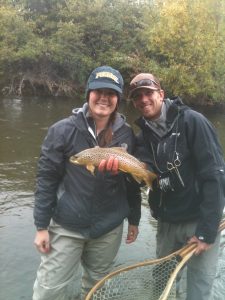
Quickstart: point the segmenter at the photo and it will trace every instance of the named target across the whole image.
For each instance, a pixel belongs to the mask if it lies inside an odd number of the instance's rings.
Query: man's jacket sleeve
[[[146,164],[147,168],[151,171],[154,172],[156,171],[155,168],[152,154],[150,150],[147,146],[145,142],[143,137],[143,133],[141,131],[136,137],[136,142],[135,153],[135,157],[142,161],[142,162]]]
[[[214,128],[210,122],[202,115],[192,111],[188,119],[186,126],[189,144],[189,145],[196,170],[199,184],[199,188],[203,199],[200,209],[200,216],[195,235],[201,240],[207,243],[213,243],[216,237],[219,224],[222,217],[225,199],[225,186],[224,163],[222,149],[220,145]]]
[[[139,223],[141,215],[141,195],[140,186],[133,178],[129,177],[127,177],[126,186],[127,184],[127,193],[128,201],[130,208],[130,213],[128,217],[128,221],[130,225],[139,225]]]

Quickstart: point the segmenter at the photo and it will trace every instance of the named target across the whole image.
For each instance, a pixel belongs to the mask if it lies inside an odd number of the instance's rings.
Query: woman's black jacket
[[[49,128],[48,133],[42,145],[41,154],[38,165],[37,180],[37,187],[35,195],[35,204],[34,213],[35,225],[40,228],[48,228],[51,218],[63,227],[74,231],[78,231],[86,237],[96,238],[108,232],[118,226],[127,217],[130,224],[138,225],[140,218],[141,197],[138,184],[121,172],[117,175],[95,171],[95,177],[83,166],[75,165],[69,162],[69,157],[85,149],[93,147],[97,145],[96,139],[91,132],[90,127],[86,119],[87,105],[86,103],[83,108],[74,110],[74,114],[67,118],[58,122]],[[113,138],[110,147],[121,146],[127,145],[127,149],[129,153],[133,153],[135,138],[132,130],[122,115],[117,113],[117,117],[113,126]]]

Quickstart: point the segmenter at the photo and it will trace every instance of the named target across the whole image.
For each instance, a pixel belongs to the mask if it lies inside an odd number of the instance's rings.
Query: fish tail
[[[149,171],[147,171],[146,176],[145,174],[144,180],[147,186],[152,190],[152,185],[153,181],[157,178],[157,175]]]

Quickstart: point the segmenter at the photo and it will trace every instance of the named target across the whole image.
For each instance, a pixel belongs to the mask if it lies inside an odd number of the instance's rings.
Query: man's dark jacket
[[[218,141],[217,135],[211,123],[201,114],[184,105],[181,100],[178,98],[173,101],[166,99],[164,100],[166,107],[166,123],[167,129],[164,135],[160,136],[149,126],[149,122],[142,117],[136,122],[141,129],[141,133],[138,137],[138,147],[137,156],[150,165],[154,172],[158,174],[158,180],[149,196],[150,207],[155,217],[170,223],[176,223],[187,222],[196,219],[198,223],[196,231],[196,235],[199,239],[208,243],[213,243],[217,233],[218,226],[222,216],[225,199],[225,179],[224,172],[225,166],[221,147]],[[182,165],[177,167],[178,173],[174,167],[170,172],[168,169],[177,157]],[[178,171],[181,177],[179,180]],[[166,185],[169,179],[169,186]]]

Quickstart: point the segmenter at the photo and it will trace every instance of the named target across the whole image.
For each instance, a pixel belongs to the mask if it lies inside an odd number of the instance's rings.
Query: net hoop
[[[85,300],[91,300],[96,291],[102,287],[105,283],[109,279],[114,277],[119,274],[125,272],[132,270],[136,268],[144,267],[150,265],[156,265],[167,261],[176,256],[179,256],[181,259],[181,261],[172,273],[166,285],[166,287],[159,298],[159,300],[164,300],[168,299],[169,294],[177,275],[182,268],[192,256],[194,253],[197,246],[196,242],[191,244],[187,244],[182,248],[162,258],[148,260],[118,269],[110,273],[96,283],[86,296]],[[224,228],[225,230],[225,220],[223,220],[220,224],[219,229],[218,227],[218,232],[221,232]]]

